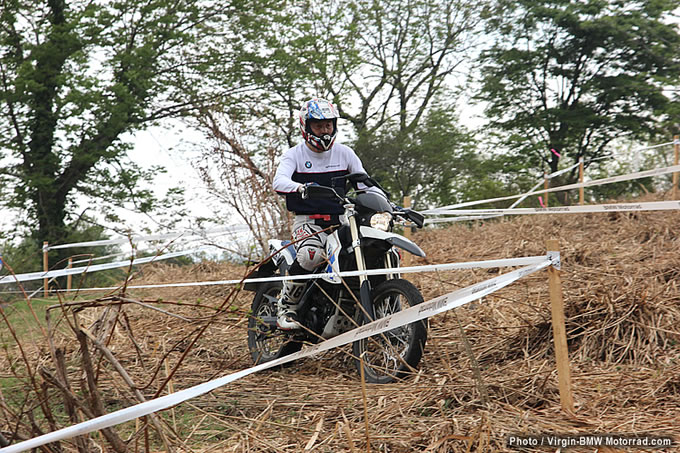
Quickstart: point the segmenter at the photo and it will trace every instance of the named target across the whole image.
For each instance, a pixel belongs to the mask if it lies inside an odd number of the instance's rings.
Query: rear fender
[[[271,256],[269,260],[261,265],[249,278],[250,279],[270,277],[276,275],[277,269],[280,275],[286,275],[295,258],[295,250],[290,241],[273,239],[268,241],[269,251]],[[242,289],[252,291],[256,291],[262,283],[246,283]]]
[[[248,279],[265,278],[273,276],[276,274],[277,267],[273,260],[269,258],[269,260],[261,264],[260,267],[249,276]],[[243,287],[244,290],[256,292],[263,283],[250,282],[252,283],[245,283]]]

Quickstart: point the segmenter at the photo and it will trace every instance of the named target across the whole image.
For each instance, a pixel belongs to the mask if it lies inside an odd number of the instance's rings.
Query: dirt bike
[[[340,216],[340,224],[328,237],[325,247],[327,261],[314,271],[322,275],[306,281],[298,310],[298,320],[302,328],[295,330],[282,330],[277,328],[277,299],[282,286],[280,281],[246,285],[245,289],[255,291],[248,323],[248,343],[253,361],[257,364],[269,361],[298,351],[306,344],[319,342],[422,302],[423,298],[419,290],[411,283],[401,278],[398,272],[401,259],[400,249],[421,257],[426,255],[414,242],[392,231],[395,221],[410,222],[422,229],[424,217],[419,213],[407,208],[400,208],[389,201],[387,192],[373,179],[361,172],[339,177],[347,179],[340,184],[333,183],[333,187],[306,185],[302,194],[302,198],[334,200],[344,207],[344,215]],[[387,383],[403,377],[415,369],[421,360],[427,337],[427,323],[423,320],[354,342],[352,348],[355,363],[358,371],[363,363],[366,382]],[[271,259],[259,268],[253,277],[284,276],[295,259],[295,248],[289,241],[269,240]],[[340,278],[336,273],[355,270],[363,271],[369,269],[396,269],[388,274]],[[345,184],[350,183],[352,190],[345,196]],[[368,188],[378,187],[383,193]]]

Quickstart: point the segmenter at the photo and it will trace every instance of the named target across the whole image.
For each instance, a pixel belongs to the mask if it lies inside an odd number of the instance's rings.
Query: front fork
[[[384,257],[384,269],[398,269],[400,266],[400,256],[394,247],[386,253]],[[400,278],[400,274],[398,273],[389,273],[385,275],[387,280]]]
[[[352,246],[356,260],[357,268],[361,273],[367,269],[360,244],[360,238],[356,218],[353,211],[353,204],[345,206],[348,217],[352,241]],[[372,299],[372,295],[370,282],[366,274],[359,275],[360,287],[360,300],[363,310],[364,322],[369,323],[375,319],[375,314]]]

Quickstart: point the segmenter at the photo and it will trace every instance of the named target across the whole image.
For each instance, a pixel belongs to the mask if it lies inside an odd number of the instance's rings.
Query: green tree
[[[203,129],[218,144],[214,150],[219,161],[235,168],[248,169],[249,176],[258,179],[249,186],[262,188],[271,194],[265,203],[271,208],[263,208],[264,196],[248,195],[258,201],[255,212],[234,206],[249,224],[261,212],[273,213],[280,219],[281,201],[271,192],[272,148],[281,152],[301,140],[297,124],[297,113],[302,101],[313,96],[327,97],[336,104],[344,121],[342,141],[354,146],[370,173],[381,173],[383,183],[400,191],[415,190],[410,195],[418,198],[437,199],[442,194],[434,194],[441,184],[447,184],[438,168],[441,156],[420,161],[417,179],[394,173],[394,166],[374,167],[373,164],[387,163],[381,154],[387,144],[405,161],[416,162],[421,151],[418,130],[423,127],[436,99],[459,87],[457,75],[469,58],[468,53],[474,44],[485,2],[462,0],[444,3],[432,0],[367,0],[312,2],[276,2],[257,0],[241,6],[230,19],[229,27],[239,33],[228,33],[223,46],[226,61],[236,61],[239,71],[225,71],[222,85],[243,87],[243,95],[202,113],[198,119]],[[206,181],[221,200],[238,200],[244,198],[237,188],[226,183],[217,188],[215,178],[206,177]],[[455,139],[470,138],[454,125]],[[257,125],[255,134],[243,135]],[[201,164],[203,170],[215,166]],[[227,125],[215,130],[215,124]]]
[[[133,203],[137,211],[148,212],[158,206],[151,192],[140,188],[140,182],[150,180],[162,167],[144,171],[130,160],[127,153],[131,147],[123,138],[167,118],[182,116],[201,105],[205,95],[201,73],[209,66],[210,47],[203,42],[204,37],[213,36],[226,7],[218,2],[196,2],[116,0],[109,2],[50,0],[44,3],[19,0],[4,1],[0,16],[0,158],[4,160],[0,175],[3,191],[1,201],[7,206],[21,210],[33,241],[65,242],[72,229],[69,225],[78,215],[76,208],[88,202],[100,213],[107,213],[110,207]]]
[[[313,60],[314,76],[321,80],[325,89],[332,94],[344,117],[352,123],[358,134],[376,132],[384,125],[394,121],[402,134],[417,128],[434,100],[447,89],[461,87],[454,78],[468,60],[468,53],[474,46],[485,2],[472,2],[465,0],[444,3],[431,0],[408,1],[398,0],[372,1],[353,1],[338,19],[343,26],[344,33],[334,35],[330,40],[316,40],[316,54],[326,57]]]
[[[477,34],[486,2],[457,1],[453,2],[388,0],[384,1],[353,1],[337,20],[344,25],[345,33],[336,34],[331,41],[318,41],[316,54],[326,57],[315,60],[314,73],[338,105],[342,116],[352,124],[356,138],[353,144],[368,171],[375,174],[390,189],[397,200],[408,194],[422,205],[447,201],[461,192],[456,187],[466,176],[465,172],[474,166],[462,164],[472,156],[471,147],[474,143],[472,135],[461,128],[453,111],[457,94],[464,83],[458,79],[470,58],[470,54],[477,42]]]
[[[678,102],[668,96],[667,88],[677,86],[680,75],[680,35],[676,24],[669,22],[680,1],[619,1],[587,0],[574,2],[566,0],[520,1],[500,0],[498,13],[489,22],[489,28],[495,32],[494,44],[482,54],[481,87],[477,99],[486,103],[490,126],[498,132],[499,140],[512,153],[540,172],[547,167],[552,172],[557,170],[561,155],[575,163],[583,157],[587,165],[597,158],[607,154],[609,145],[617,139],[644,140],[659,132],[664,120]],[[578,174],[576,170],[565,176],[564,182],[574,182]]]
[[[458,119],[450,109],[439,107],[429,111],[417,129],[409,133],[402,132],[397,124],[385,125],[378,133],[360,135],[355,147],[364,155],[364,166],[371,169],[373,176],[384,182],[384,187],[391,192],[395,201],[399,202],[405,195],[418,194],[416,207],[420,208],[444,205],[459,201],[463,197],[471,195],[469,191],[474,187],[479,188],[480,183],[485,177],[478,172],[484,159],[476,153],[476,143],[473,134],[458,125]]]

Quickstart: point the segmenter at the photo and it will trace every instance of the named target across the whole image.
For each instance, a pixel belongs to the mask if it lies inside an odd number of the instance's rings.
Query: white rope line
[[[510,208],[513,208],[520,203],[536,190],[542,185],[544,184],[544,180],[542,180],[534,186],[527,192],[518,196],[520,198],[511,205]],[[567,172],[581,164],[577,163],[569,167],[552,173],[548,175],[545,175],[544,179],[551,179],[562,174]],[[435,208],[423,211],[421,212],[424,214],[431,214],[435,215],[439,213],[440,210],[453,209],[456,205],[450,205],[452,206]],[[480,200],[475,202],[480,204],[489,200]]]
[[[462,215],[471,215],[475,214],[484,215],[515,215],[538,214],[555,214],[578,213],[613,212],[642,211],[676,210],[680,209],[680,201],[660,201],[656,202],[627,203],[613,204],[587,205],[533,208],[495,209],[463,209],[447,211],[445,213],[451,215],[461,214]],[[453,219],[433,219],[433,221],[449,221]]]
[[[459,263],[448,263],[433,265],[416,266],[384,269],[371,269],[363,271],[348,271],[329,273],[321,273],[301,275],[256,278],[193,282],[140,285],[127,285],[126,289],[148,289],[161,288],[207,286],[275,282],[293,280],[306,280],[327,277],[353,277],[361,275],[376,275],[429,272],[436,271],[448,271],[452,270],[486,268],[521,266],[534,264],[543,260],[546,256],[534,256],[530,257],[465,262]],[[118,289],[121,287],[101,287],[99,288],[87,288],[66,290],[62,289],[58,292],[79,291],[106,291]]]
[[[0,278],[0,284],[4,284],[27,281],[66,276],[112,269],[153,262],[188,255],[201,250],[199,249],[192,249],[192,250],[173,252],[144,258],[139,258],[132,260],[121,261],[89,266],[69,268],[44,272],[44,271],[12,275],[8,275]]]
[[[537,208],[485,209],[464,209],[441,211],[440,215],[455,215],[459,217],[443,217],[426,220],[426,224],[431,224],[489,218],[506,215],[588,213],[607,212],[648,211],[675,210],[680,209],[680,201],[661,201],[653,202],[610,204]],[[46,272],[36,272],[0,278],[0,284],[65,276],[129,266],[130,260],[84,267],[70,268]],[[147,288],[237,284],[240,280],[225,280],[214,282],[198,282],[156,285],[145,285],[129,286],[129,288],[143,289]],[[162,260],[194,253],[201,249],[170,253],[151,257],[136,259],[132,262],[133,265]],[[320,273],[306,276],[284,277],[275,277],[268,281],[299,280],[320,277]],[[105,288],[83,288],[70,291],[94,291],[113,290],[117,287]],[[424,272],[428,270],[410,270],[416,268],[401,268],[400,272]],[[377,275],[388,272],[379,269],[370,271],[369,275]],[[342,276],[355,276],[360,274],[342,273]],[[449,265],[458,266],[465,264],[449,263]],[[501,265],[492,265],[488,267],[498,267]]]
[[[423,214],[439,215],[457,208],[471,206],[478,204],[515,199],[519,197],[559,191],[568,190],[584,187],[589,187],[618,182],[636,179],[663,175],[676,172],[680,172],[680,165],[675,165],[666,167],[623,175],[605,178],[581,183],[576,183],[552,188],[529,192],[522,194],[468,202],[460,203],[430,210],[422,211]]]
[[[502,217],[504,214],[496,214],[492,215],[477,215],[449,217],[443,217],[428,219],[425,220],[425,225],[435,224],[442,223],[450,223],[463,221],[482,220],[486,220],[486,219]]]
[[[671,141],[669,142],[663,143],[646,147],[640,148],[633,151],[633,153],[634,153],[650,149],[653,149],[670,145],[673,145],[677,143],[675,141]]]
[[[121,253],[99,256],[94,256],[90,258],[86,258],[77,260],[71,262],[71,264],[78,264],[104,260],[105,259],[121,257],[128,258],[132,256],[134,252],[121,252]]]
[[[173,232],[162,234],[157,234],[145,236],[133,236],[114,239],[92,241],[55,245],[50,245],[44,250],[52,250],[79,247],[91,247],[109,245],[117,245],[129,243],[135,243],[143,241],[153,241],[184,238],[184,239],[203,238],[206,236],[224,233],[248,231],[247,225],[230,225],[230,226],[201,231],[199,234],[194,231]]]
[[[96,418],[0,449],[0,453],[16,453],[39,447],[48,443],[67,439],[123,423],[174,406],[190,399],[195,398],[251,374],[344,345],[412,323],[458,307],[488,295],[524,277],[541,270],[552,264],[551,257],[542,257],[542,261],[453,292],[414,306],[332,338],[321,343],[307,347],[296,353],[237,372],[173,393],[110,413]]]
[[[680,209],[680,201],[660,201],[656,202],[626,203],[574,206],[565,206],[533,208],[491,209],[462,209],[443,211],[441,215],[455,215],[455,217],[442,217],[426,219],[425,224],[433,224],[486,219],[499,217],[505,215],[550,214],[565,214],[609,212],[646,211],[673,210]]]
[[[531,192],[537,190],[540,186],[544,184],[544,181],[540,181],[525,194],[513,203],[509,208],[514,208],[527,198]],[[578,162],[577,164],[559,171],[558,171],[546,176],[545,179],[551,179],[562,174],[567,172],[580,165]]]
[[[123,257],[125,260],[135,256],[145,254],[157,254],[162,251],[163,247],[147,247],[113,254],[98,256],[94,256],[73,261],[72,264],[88,263],[96,261],[99,261],[110,258]],[[186,246],[195,243],[199,243],[199,248],[194,249],[196,252],[201,251],[206,247],[203,246],[210,246],[210,243],[200,242],[205,241],[209,238],[207,237],[196,237],[192,238],[187,238],[188,240],[181,243],[182,246]]]
[[[545,181],[541,181],[534,186],[534,187],[524,194],[518,195],[522,197],[509,207],[512,208],[519,204],[543,184]],[[571,166],[544,176],[544,179],[551,179],[575,168],[581,164],[580,160],[579,162]],[[641,151],[662,147],[675,144],[675,141],[673,141],[647,147],[643,147],[631,152],[633,153],[637,153]],[[434,208],[427,211],[423,211],[424,214],[436,214],[437,210],[452,208],[457,205],[451,205],[453,206],[446,207]],[[589,162],[593,162],[612,158],[613,156],[609,155],[591,159]],[[475,202],[475,204],[481,204],[492,200],[480,200]]]

